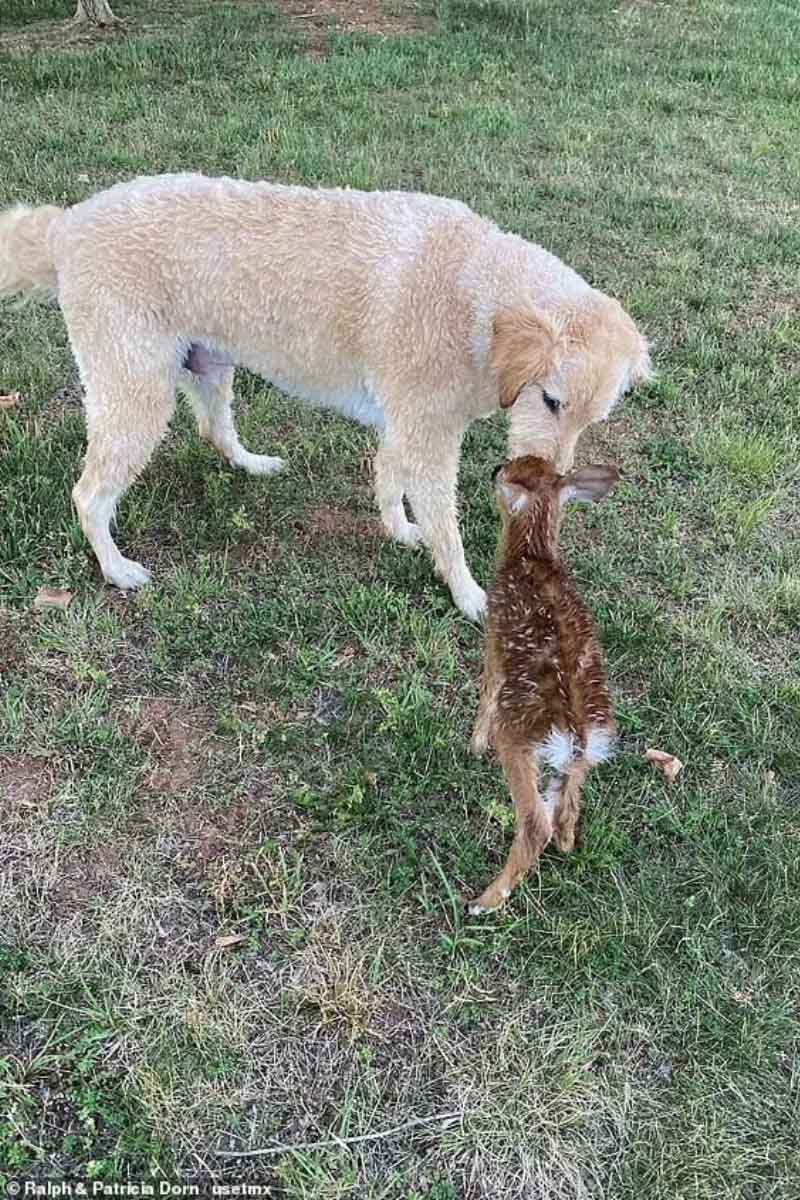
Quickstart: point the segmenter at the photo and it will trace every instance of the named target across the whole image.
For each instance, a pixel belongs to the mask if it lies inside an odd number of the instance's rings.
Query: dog
[[[116,185],[70,208],[17,206],[0,214],[0,296],[46,288],[56,292],[85,390],[87,445],[84,470],[72,493],[81,525],[107,581],[125,590],[145,584],[150,576],[143,566],[122,556],[109,531],[118,501],[147,463],[168,426],[179,388],[193,406],[199,430],[231,464],[253,474],[270,475],[284,466],[279,456],[252,454],[239,441],[231,412],[234,366],[244,366],[299,399],[336,410],[381,431],[374,467],[376,500],[387,532],[404,545],[425,543],[458,608],[469,618],[480,619],[487,599],[466,565],[457,516],[457,479],[462,436],[474,420],[511,407],[509,446],[512,455],[537,450],[567,470],[580,432],[590,423],[605,418],[620,396],[648,374],[647,342],[617,302],[597,291],[545,249],[503,231],[458,201],[421,194],[308,188],[188,174],[142,178]]]
[[[474,916],[500,908],[552,838],[563,853],[573,850],[583,781],[590,767],[608,757],[616,732],[601,650],[593,619],[560,561],[558,544],[561,509],[570,500],[594,502],[606,495],[620,477],[616,467],[589,466],[562,476],[542,458],[528,455],[501,466],[496,473],[496,497],[502,524],[499,567],[490,593],[481,695],[471,743],[474,754],[482,755],[492,741],[496,749],[516,810],[516,835],[506,863],[499,875],[469,907]],[[540,766],[548,767],[553,775],[543,797],[539,788]]]

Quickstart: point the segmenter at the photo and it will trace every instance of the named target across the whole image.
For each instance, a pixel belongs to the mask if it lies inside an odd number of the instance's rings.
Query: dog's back
[[[350,401],[369,381],[388,393],[387,379],[420,370],[418,347],[444,357],[447,348],[435,345],[453,330],[432,331],[421,314],[428,293],[457,306],[453,277],[491,225],[458,201],[420,194],[323,189],[188,174],[136,179],[105,190],[64,212],[50,241],[59,294],[73,341],[96,321],[96,312],[120,309],[130,327],[145,321],[170,338],[200,340],[297,397],[354,415]],[[471,312],[464,317],[463,349],[450,354],[464,393],[474,388],[467,357]],[[395,348],[399,340],[413,350],[401,358]],[[417,387],[422,397],[433,388]]]

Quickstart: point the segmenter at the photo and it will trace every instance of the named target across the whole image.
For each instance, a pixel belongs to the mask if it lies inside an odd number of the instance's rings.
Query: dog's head
[[[498,384],[499,404],[504,408],[512,408],[510,445],[514,455],[535,453],[552,461],[561,473],[571,469],[578,437],[586,426],[606,418],[622,394],[651,374],[647,343],[629,316],[616,301],[597,292],[589,292],[586,302],[572,312],[554,317],[534,307],[510,308],[499,313],[494,322],[491,358]]]

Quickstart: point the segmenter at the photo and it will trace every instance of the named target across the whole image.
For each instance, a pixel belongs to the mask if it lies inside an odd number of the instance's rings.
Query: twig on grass
[[[244,1151],[213,1151],[218,1157],[238,1158],[275,1155],[282,1153],[321,1149],[384,1139],[391,1137],[415,1127],[433,1123],[451,1122],[462,1117],[461,1112],[449,1112],[426,1117],[419,1117],[398,1126],[386,1130],[344,1138],[335,1137],[330,1139],[295,1144],[277,1145],[261,1149]]]

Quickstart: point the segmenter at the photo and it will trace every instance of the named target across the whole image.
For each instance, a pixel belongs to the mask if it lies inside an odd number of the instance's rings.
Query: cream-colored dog
[[[148,581],[146,569],[121,555],[109,530],[119,498],[146,465],[168,425],[178,387],[189,396],[200,430],[231,463],[257,475],[282,468],[281,458],[251,454],[239,442],[231,412],[234,365],[247,367],[287,392],[379,428],[382,436],[375,460],[376,499],[387,531],[402,544],[426,543],[460,610],[473,619],[483,613],[486,597],[466,566],[457,517],[456,494],[460,444],[470,422],[511,404],[510,454],[536,451],[553,459],[561,473],[570,466],[577,437],[588,423],[605,418],[620,395],[648,372],[647,344],[618,303],[595,290],[547,251],[503,231],[456,201],[419,194],[318,190],[190,175],[167,175],[120,184],[68,209],[19,207],[0,213],[0,296],[42,287],[56,289],[84,386],[88,440],[85,467],[73,495],[82,526],[107,581],[126,589]],[[408,498],[417,524],[408,521],[403,496]]]

